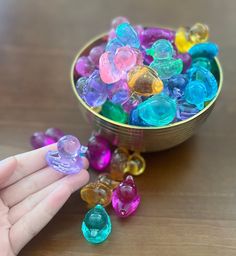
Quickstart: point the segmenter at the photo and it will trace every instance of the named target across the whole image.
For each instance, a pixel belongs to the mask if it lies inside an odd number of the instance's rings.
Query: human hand
[[[15,256],[52,218],[64,204],[73,192],[77,190],[87,183],[89,179],[89,175],[86,170],[88,167],[88,161],[84,157],[84,168],[80,173],[66,176],[61,173],[54,170],[48,166],[45,159],[45,155],[49,149],[55,149],[55,144],[43,148],[11,157],[0,162],[0,250],[2,256]]]

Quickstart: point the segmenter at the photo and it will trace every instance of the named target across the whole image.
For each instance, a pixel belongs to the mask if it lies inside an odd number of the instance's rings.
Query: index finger
[[[0,188],[6,187],[14,183],[31,174],[47,166],[47,163],[45,157],[46,153],[50,150],[55,150],[56,148],[56,144],[57,143],[34,150],[20,154],[16,155],[15,158],[17,162],[15,171],[13,173],[9,178],[7,181],[2,184],[1,184]]]

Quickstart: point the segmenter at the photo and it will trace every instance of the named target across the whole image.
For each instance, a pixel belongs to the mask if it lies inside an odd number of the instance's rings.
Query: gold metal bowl
[[[73,62],[71,70],[71,83],[73,91],[78,101],[80,110],[85,118],[89,123],[92,129],[100,133],[114,145],[117,146],[122,146],[131,150],[143,152],[148,152],[159,151],[171,148],[181,143],[190,138],[202,123],[206,120],[213,109],[216,101],[218,98],[222,88],[223,78],[222,68],[218,59],[214,58],[215,71],[214,73],[218,82],[218,90],[217,94],[213,100],[209,102],[207,106],[201,111],[189,119],[161,127],[143,127],[133,126],[126,124],[122,124],[111,120],[103,116],[96,112],[96,109],[93,109],[86,104],[77,93],[75,85],[74,69],[76,61],[80,56],[87,55],[91,48],[106,41],[107,37],[105,33],[88,42],[77,54]]]

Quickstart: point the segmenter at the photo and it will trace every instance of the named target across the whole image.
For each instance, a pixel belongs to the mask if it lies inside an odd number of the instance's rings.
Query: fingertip
[[[87,158],[86,157],[82,157],[83,161],[83,163],[84,169],[88,169],[89,165],[89,162]]]

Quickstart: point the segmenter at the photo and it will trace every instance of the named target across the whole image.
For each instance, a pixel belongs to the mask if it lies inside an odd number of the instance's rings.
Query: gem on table
[[[144,66],[138,65],[129,71],[128,76],[128,84],[131,90],[140,95],[144,96],[148,96],[159,93],[163,90],[163,83],[155,71],[151,68],[147,66]]]
[[[174,119],[176,115],[176,102],[168,96],[164,94],[159,94],[151,97],[138,105],[138,114],[139,116],[143,121],[151,126],[163,126],[168,124],[172,122]]]
[[[127,101],[129,100],[130,94],[130,90],[126,81],[127,80],[121,80],[113,84],[111,84],[107,86],[108,94],[108,98],[112,103],[117,104],[122,104]]]
[[[95,67],[94,65],[87,56],[83,56],[81,57],[77,60],[77,61],[75,65],[75,74],[78,76],[82,76],[86,77],[90,76],[95,69]]]
[[[81,228],[84,238],[89,242],[93,244],[96,244],[104,242],[108,237],[111,232],[112,227],[110,218],[105,209],[100,205],[96,205],[95,207],[89,210],[86,214],[84,219],[82,223],[82,228]]]
[[[179,99],[183,97],[185,88],[188,82],[188,78],[187,75],[183,74],[179,74],[179,75],[172,76],[171,78],[167,80],[168,91],[170,96],[171,97],[175,99]]]
[[[145,171],[146,165],[145,159],[137,152],[134,152],[133,154],[129,156],[126,167],[124,170],[124,173],[128,173],[132,175],[136,176],[140,175]]]
[[[140,197],[137,192],[137,189],[132,176],[128,175],[122,183],[113,191],[112,200],[112,205],[115,212],[117,216],[122,217],[124,218],[129,216],[136,211],[136,210],[140,203]]]
[[[154,42],[155,42],[160,39],[165,39],[171,42],[173,42],[175,37],[175,31],[169,29],[159,28],[147,28],[143,30],[140,36],[140,40],[141,44],[144,48],[150,48]]]
[[[109,188],[113,190],[115,188],[119,185],[119,182],[115,180],[112,179],[110,173],[105,173],[98,175],[98,180],[99,182],[104,184],[108,186]]]
[[[36,149],[52,144],[57,142],[60,138],[64,136],[64,133],[58,128],[49,128],[44,132],[37,132],[33,133],[33,134],[30,139],[31,144],[34,149]]]
[[[87,203],[89,207],[93,207],[98,204],[100,204],[105,207],[111,203],[112,193],[113,188],[112,190],[110,187],[103,183],[99,181],[95,181],[97,182],[92,182],[83,187],[80,192],[81,198]]]
[[[100,172],[105,170],[108,165],[110,164],[111,156],[111,151],[109,143],[102,137],[98,135],[99,136],[92,136],[89,140],[88,144],[87,157],[89,161],[91,167],[95,170]]]
[[[83,77],[79,78],[76,84],[76,89],[81,98],[91,107],[98,107],[102,105],[106,100],[108,96],[107,88],[103,81],[102,81],[98,70],[96,70],[87,78]]]
[[[218,47],[215,43],[210,42],[206,42],[204,43],[200,43],[195,45],[188,50],[189,54],[194,58],[202,57],[211,59],[217,56],[219,52],[219,48]]]
[[[51,137],[56,140],[56,142],[62,137],[65,135],[63,131],[58,128],[48,128],[45,132],[46,135]]]
[[[129,157],[129,152],[127,149],[120,147],[113,152],[110,165],[110,175],[113,180],[122,181],[124,177],[125,172],[123,171],[126,169]]]
[[[105,117],[111,120],[115,121],[119,123],[126,123],[127,121],[128,116],[127,114],[120,105],[112,103],[113,102],[107,101],[103,104],[101,112],[101,114]]]
[[[34,132],[30,139],[31,144],[34,149],[36,149],[52,144],[56,142],[56,140],[50,136],[45,134],[45,132]]]
[[[185,100],[190,104],[194,105],[200,110],[202,110],[204,107],[204,103],[206,98],[207,92],[205,84],[202,81],[198,80],[193,80],[195,81],[190,81],[186,86],[184,96]]]
[[[187,71],[187,76],[188,74],[189,78],[190,81],[199,80],[203,82],[206,88],[207,94],[205,100],[206,101],[212,100],[215,96],[217,94],[218,88],[218,84],[214,76],[210,71],[203,67],[197,66],[195,66],[193,67]]]
[[[47,152],[46,158],[48,165],[52,167],[54,169],[65,174],[72,174],[80,172],[81,169],[83,169],[83,160],[80,154],[81,145],[78,139],[75,137],[71,135],[65,135],[58,141],[57,146],[58,150],[52,151],[51,150]]]
[[[190,28],[190,29],[182,27],[179,28],[176,32],[175,40],[175,44],[178,50],[178,51],[183,53],[188,51],[193,45],[207,41],[209,35],[209,31],[207,26],[203,24],[199,23],[197,23]]]

